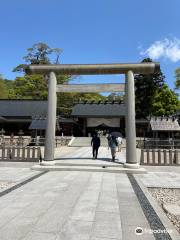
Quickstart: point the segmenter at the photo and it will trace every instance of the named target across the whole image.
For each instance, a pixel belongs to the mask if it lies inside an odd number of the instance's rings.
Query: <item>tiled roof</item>
[[[46,128],[46,119],[33,119],[29,127],[29,129],[34,130],[32,129],[45,130]]]
[[[74,106],[72,110],[72,116],[87,117],[105,117],[103,116],[112,117],[116,117],[125,116],[125,104],[117,103],[79,103],[75,105]]]
[[[47,101],[39,100],[38,101],[34,100],[0,100],[0,116],[3,117],[12,117],[33,116],[46,116],[47,112]]]
[[[44,130],[46,129],[46,118],[34,118],[31,123],[29,127],[29,129],[33,129]],[[57,118],[56,124],[56,128],[59,129],[59,123],[75,123],[73,119],[68,118],[64,118],[58,117],[60,118]]]
[[[180,131],[180,127],[178,122],[177,119],[171,118],[163,118],[157,117],[159,118],[153,118],[150,120],[150,124],[152,129],[152,131]]]

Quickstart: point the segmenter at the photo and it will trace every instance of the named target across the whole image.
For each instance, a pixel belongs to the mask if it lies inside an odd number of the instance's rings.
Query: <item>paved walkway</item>
[[[20,182],[24,180],[37,174],[34,170],[33,172],[30,168],[24,168],[25,163],[21,163],[18,165],[19,166],[15,168],[11,165],[14,165],[14,163],[10,163],[9,161],[9,163],[5,165],[5,168],[1,162],[0,165],[0,181],[15,182],[15,183]]]
[[[0,240],[109,240],[155,240],[154,235],[146,232],[142,235],[136,235],[134,230],[138,227],[145,229],[150,230],[151,228],[127,175],[122,174],[99,172],[76,172],[61,171],[59,172],[48,172],[0,197]],[[109,163],[110,155],[110,151],[106,148],[100,148],[99,157],[98,161],[91,159],[91,148],[86,147],[80,148],[71,148],[63,147],[56,152],[57,162],[81,162],[91,163],[89,162]],[[18,167],[13,163],[5,164],[0,162],[0,181],[10,181],[18,183],[39,174],[39,172],[33,171],[26,167],[26,163],[17,163]],[[161,171],[153,172],[151,167],[152,172],[145,174],[140,174],[135,177],[139,179],[147,186],[161,184],[171,180],[171,185],[179,186],[179,180],[178,169],[175,175],[172,172],[164,173]],[[118,153],[118,162],[123,162],[125,159],[125,152]]]
[[[83,160],[85,162],[92,159],[92,148],[90,147],[62,147],[58,149],[56,149],[55,153],[55,157],[57,161],[62,162],[68,162],[68,160],[73,161],[74,159],[76,163],[78,159],[79,160]],[[99,150],[98,156],[98,160],[103,161],[107,161],[109,162],[112,158],[110,149],[107,147],[100,147]],[[116,155],[116,162],[123,163],[126,161],[126,153],[124,147],[121,152],[117,152]],[[97,163],[97,160],[93,160],[96,161]]]
[[[150,228],[126,174],[100,173],[76,172],[48,172],[40,177],[13,191],[5,195],[0,198],[0,240],[39,240],[44,239],[51,240],[101,240],[112,239],[116,240],[125,239],[155,239],[152,235],[135,236],[135,227],[140,226]]]

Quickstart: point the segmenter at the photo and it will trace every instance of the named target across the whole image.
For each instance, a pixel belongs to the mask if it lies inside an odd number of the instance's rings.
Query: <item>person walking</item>
[[[121,152],[122,146],[122,137],[117,137],[118,147],[118,152]]]
[[[109,136],[108,145],[110,148],[111,149],[112,161],[115,161],[116,155],[116,149],[118,145],[118,143],[116,139],[117,138],[113,136]]]
[[[100,146],[101,142],[100,139],[96,133],[92,138],[91,142],[92,150],[93,158],[96,159],[97,159],[98,154],[98,150]]]

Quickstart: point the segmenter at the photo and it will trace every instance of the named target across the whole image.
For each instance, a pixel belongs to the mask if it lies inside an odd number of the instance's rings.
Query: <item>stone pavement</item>
[[[24,180],[37,174],[38,173],[26,167],[25,169],[23,165],[25,165],[24,163],[20,164],[19,163],[19,167],[14,168],[11,164],[10,162],[8,166],[8,164],[3,167],[0,163],[0,181],[17,182],[15,183],[20,182]],[[14,163],[13,164],[14,166]]]
[[[75,160],[76,164],[77,162],[77,160],[82,160],[86,162],[87,161],[91,159],[92,159],[92,148],[90,147],[62,147],[58,149],[56,149],[55,154],[55,159],[60,161],[61,162],[68,162],[68,158],[71,161]],[[107,161],[109,162],[112,158],[110,149],[107,147],[100,147],[99,150],[98,156],[98,160],[103,161]],[[117,152],[116,155],[116,162],[120,163],[124,163],[126,160],[126,153],[124,147],[121,152]]]
[[[62,147],[58,149],[56,149],[55,154],[55,165],[51,166],[44,166],[44,164],[41,165],[37,164],[32,167],[33,170],[44,171],[79,171],[100,172],[123,173],[146,173],[145,169],[141,167],[136,169],[132,168],[126,168],[122,165],[126,162],[126,152],[124,148],[121,152],[117,152],[115,162],[112,162],[111,150],[107,147],[100,147],[97,159],[93,159],[92,156],[92,148],[88,146],[85,147]],[[43,151],[42,154],[43,156]]]
[[[147,232],[142,235],[136,235],[134,230],[138,227],[149,230],[151,230],[149,222],[144,214],[142,207],[134,191],[134,187],[126,174],[98,172],[59,171],[61,172],[48,172],[34,179],[6,194],[0,197],[0,240],[101,240],[137,240],[154,240],[154,235]],[[56,158],[58,163],[83,163],[90,164],[94,163],[101,164],[101,162],[109,164],[110,156],[110,151],[106,148],[100,148],[99,157],[98,161],[91,159],[91,147],[73,148],[63,147],[56,151]],[[179,187],[179,170],[175,167],[163,167],[149,167],[150,173],[137,175],[134,177],[138,179],[146,186],[165,186],[169,185]],[[18,183],[39,174],[39,172],[30,170],[31,163],[4,163],[0,162],[0,181],[10,181]],[[117,162],[121,163],[125,160],[125,150],[117,155]],[[164,240],[166,238],[156,238]],[[166,168],[166,172],[162,171]],[[175,174],[172,170],[175,169]]]
[[[173,172],[169,171],[165,172],[166,171],[162,172],[148,172],[148,174],[137,174],[139,175],[135,177],[138,178],[143,182],[143,184],[147,187],[152,187],[159,188],[157,187],[166,188],[180,188],[180,174],[172,171]]]
[[[112,239],[116,240],[125,239],[154,239],[153,235],[149,234],[140,236],[135,235],[135,228],[138,226],[150,228],[148,223],[126,174],[102,173],[76,172],[48,172],[36,179],[5,195],[0,198],[0,240],[39,240],[44,239],[51,240],[105,240]]]

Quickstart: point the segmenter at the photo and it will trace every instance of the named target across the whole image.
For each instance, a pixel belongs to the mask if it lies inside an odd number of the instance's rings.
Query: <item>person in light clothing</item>
[[[116,137],[112,136],[109,136],[108,139],[108,145],[110,148],[111,149],[112,161],[115,161],[116,155],[116,149],[118,145],[118,143]]]
[[[122,146],[122,138],[120,137],[117,138],[118,146],[118,152],[121,152]]]

